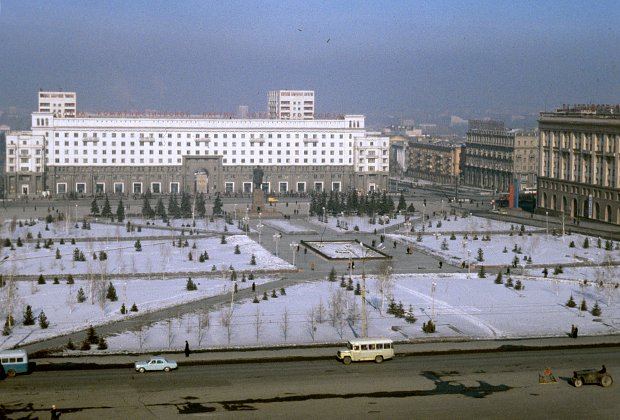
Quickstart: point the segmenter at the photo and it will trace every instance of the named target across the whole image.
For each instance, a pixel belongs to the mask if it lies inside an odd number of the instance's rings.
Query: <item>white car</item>
[[[163,371],[167,372],[174,369],[178,368],[176,361],[167,359],[162,357],[152,357],[147,361],[138,361],[134,363],[136,371],[142,373],[149,371]]]

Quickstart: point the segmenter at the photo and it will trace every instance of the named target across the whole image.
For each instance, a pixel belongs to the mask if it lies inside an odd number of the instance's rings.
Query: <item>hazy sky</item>
[[[79,109],[93,111],[148,110],[206,112],[235,111],[238,104],[249,105],[251,111],[265,112],[268,89],[315,89],[318,112],[338,112],[404,116],[425,111],[472,115],[494,109],[510,112],[535,112],[567,103],[620,103],[620,2],[614,0],[593,1],[464,1],[344,1],[281,0],[277,1],[178,1],[142,0],[76,1],[0,0],[0,108],[12,105],[35,110],[37,89],[78,91]]]

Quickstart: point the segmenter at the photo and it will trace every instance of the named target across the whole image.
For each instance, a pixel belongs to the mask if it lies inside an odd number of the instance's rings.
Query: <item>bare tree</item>
[[[326,315],[326,310],[325,306],[322,301],[322,298],[321,298],[318,306],[316,312],[316,321],[320,324],[321,324],[325,321]]]
[[[347,320],[352,324],[355,324],[360,318],[360,312],[359,307],[355,299],[351,299],[348,306]]]
[[[312,339],[312,341],[315,341],[316,330],[317,320],[317,310],[313,305],[308,312],[306,317],[308,322],[307,324],[307,328],[310,335]]]
[[[328,304],[329,310],[329,317],[332,327],[336,327],[338,323],[343,317],[344,313],[345,297],[345,293],[343,289],[338,287],[332,290]]]
[[[262,316],[259,305],[256,305],[255,318],[255,323],[254,321],[255,326],[255,330],[256,342],[257,344],[259,341],[260,333],[263,321]]]
[[[71,314],[75,308],[76,304],[76,299],[73,294],[73,284],[68,284],[69,287],[66,300],[66,304],[69,308],[69,313]]]
[[[285,307],[282,315],[281,332],[285,342],[287,341],[289,328],[289,315],[287,307]]]
[[[142,351],[144,344],[145,344],[147,339],[148,331],[144,326],[140,326],[137,330],[133,331],[137,339],[140,351],[141,349]]]
[[[385,303],[386,297],[391,296],[394,284],[392,274],[392,266],[388,263],[384,261],[381,265],[379,269],[379,275],[376,279],[375,282],[378,294],[380,294],[381,298],[379,310],[380,313],[383,314],[383,310]]]
[[[210,312],[206,309],[199,312],[198,315],[198,338],[197,336],[198,345],[201,346],[202,342],[206,336],[206,334],[210,327]]]
[[[174,331],[173,324],[171,319],[168,319],[167,322],[167,333],[168,345],[168,349],[170,349],[174,340],[175,336]]]
[[[221,310],[221,325],[225,327],[226,328],[228,344],[230,344],[232,334],[233,316],[233,312],[232,308],[226,308]]]

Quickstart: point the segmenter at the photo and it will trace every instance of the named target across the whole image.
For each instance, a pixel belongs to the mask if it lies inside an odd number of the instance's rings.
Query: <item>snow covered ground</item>
[[[614,242],[612,251],[597,247],[597,238],[588,238],[590,246],[584,249],[585,236],[573,234],[562,238],[528,226],[522,236],[518,234],[520,226],[468,216],[436,226],[439,219],[433,220],[424,233],[442,231],[441,236],[422,235],[422,242],[417,242],[417,233],[407,233],[402,229],[387,235],[412,244],[460,266],[463,261],[475,261],[480,247],[483,251],[484,265],[510,266],[515,254],[520,258],[519,269],[512,269],[513,284],[518,280],[526,287],[522,290],[495,283],[495,275],[480,279],[476,272],[449,274],[406,274],[377,278],[375,273],[367,274],[367,316],[370,334],[406,340],[429,337],[421,329],[422,323],[434,318],[438,328],[433,337],[497,338],[564,335],[574,323],[583,334],[616,334],[620,327],[620,295],[618,287],[620,254]],[[0,348],[6,348],[54,335],[114,321],[132,315],[119,313],[122,302],[128,308],[135,302],[141,312],[230,292],[229,269],[257,273],[255,282],[260,286],[271,280],[260,271],[292,269],[290,265],[244,235],[227,235],[227,244],[220,244],[224,227],[211,222],[212,237],[200,238],[156,226],[143,227],[139,235],[116,226],[92,223],[90,230],[73,228],[73,235],[64,236],[61,225],[47,231],[43,222],[11,230],[6,222],[0,231],[0,238],[10,237],[14,245],[18,236],[25,238],[29,229],[33,238],[55,239],[50,249],[35,249],[33,243],[12,249],[0,248],[0,259],[10,256],[0,267],[5,281],[13,274],[45,275],[46,284],[40,285],[33,281],[18,281],[0,288],[0,316],[5,320],[9,306],[13,307],[16,324],[9,336],[0,336]],[[180,349],[187,339],[193,348],[210,348],[340,341],[360,334],[361,298],[353,292],[361,278],[353,276],[353,291],[342,288],[339,281],[316,280],[281,290],[267,290],[267,301],[259,292],[257,304],[250,299],[228,305],[206,308],[199,313],[157,323],[148,327],[106,338],[111,351]],[[91,292],[101,287],[101,272],[106,273],[104,288],[112,281],[119,297],[117,302],[90,300]],[[43,310],[51,323],[48,329],[21,325],[25,305],[31,305],[35,317]],[[418,319],[414,324],[386,313],[389,295]],[[381,234],[382,225],[367,224],[367,218],[351,218],[349,225],[371,233],[376,227]],[[187,276],[178,273],[196,273],[197,291],[186,291]],[[572,294],[578,308],[583,299],[587,312],[564,306]],[[87,262],[71,261],[76,247],[84,252]],[[281,226],[287,231],[304,230],[292,220]],[[108,252],[108,263],[93,259],[92,253]],[[77,303],[76,296],[81,287],[88,298],[85,303]],[[68,273],[79,276],[74,285],[65,284]],[[554,266],[574,263],[580,267],[563,266],[563,272],[554,274]],[[593,316],[590,312],[596,303],[601,307],[601,316]],[[210,258],[203,263],[196,260],[206,250]],[[338,231],[336,218],[329,218],[329,227]],[[141,237],[142,251],[135,251],[135,241]],[[550,267],[547,279],[542,275],[542,266]],[[238,287],[250,287],[250,282],[242,283],[239,275]],[[178,247],[179,239],[188,241],[188,246]],[[237,232],[236,227],[227,224],[228,232]],[[403,218],[391,221],[391,226],[403,222]],[[532,263],[523,260],[523,256],[532,256]],[[451,232],[457,232],[455,240],[449,240]],[[251,264],[251,254],[256,256],[256,265]],[[445,238],[449,249],[441,249]],[[491,241],[481,241],[488,233]],[[62,258],[55,258],[57,247]],[[180,220],[174,225],[183,230]],[[60,284],[53,284],[54,275]]]

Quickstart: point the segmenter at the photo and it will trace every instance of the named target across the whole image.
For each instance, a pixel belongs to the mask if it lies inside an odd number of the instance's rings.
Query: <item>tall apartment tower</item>
[[[314,91],[304,90],[277,90],[268,92],[268,101],[269,119],[299,120],[314,120]]]
[[[588,218],[620,225],[620,105],[576,105],[564,107],[553,112],[541,112],[539,119],[540,141],[540,162],[538,189],[538,207],[550,213],[576,218]]]
[[[71,118],[75,118],[76,116],[77,105],[76,92],[62,92],[40,91],[38,97],[38,112],[47,113],[52,113],[54,117]]]

